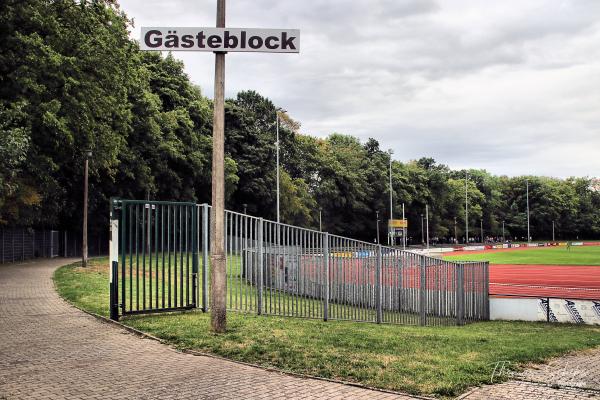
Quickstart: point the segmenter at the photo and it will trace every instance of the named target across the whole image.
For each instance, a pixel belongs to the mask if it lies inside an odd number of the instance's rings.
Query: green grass
[[[509,322],[487,322],[458,327],[430,327],[383,325],[338,321],[325,321],[233,313],[229,313],[227,333],[220,335],[211,334],[209,315],[195,310],[191,312],[121,318],[123,323],[161,338],[181,349],[193,349],[281,370],[355,382],[379,388],[443,397],[458,395],[471,386],[489,382],[495,362],[507,360],[515,367],[528,362],[536,362],[571,351],[600,345],[600,327],[556,324]],[[78,306],[105,316],[108,314],[108,276],[106,259],[91,260],[90,268],[84,269],[75,264],[61,268],[55,274],[55,283],[60,294]]]
[[[472,254],[465,254],[450,256],[445,256],[444,259],[451,261],[488,261],[493,264],[521,264],[544,265],[600,265],[600,246],[572,246],[570,250],[562,247],[552,247],[534,248],[522,250],[521,249],[506,251],[492,251],[484,253]]]

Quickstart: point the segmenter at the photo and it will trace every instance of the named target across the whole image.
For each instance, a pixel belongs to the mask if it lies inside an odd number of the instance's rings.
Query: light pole
[[[276,193],[276,205],[277,223],[280,223],[280,175],[279,162],[280,154],[279,131],[279,116],[276,111],[276,143],[275,141],[276,149]]]
[[[458,218],[454,217],[454,229],[455,243],[458,243],[457,232],[457,219]]]
[[[527,241],[529,244],[531,236],[530,235],[530,218],[529,199],[529,184],[528,180],[526,180],[527,196],[526,194],[527,208]]]
[[[92,155],[92,150],[85,150],[84,171],[84,185],[83,214],[82,253],[82,267],[87,267],[88,255],[88,181],[89,159]]]
[[[482,243],[486,242],[484,240],[483,223],[481,218],[480,221],[480,229],[481,237],[481,241]]]
[[[320,207],[319,212],[319,230],[321,233],[322,229],[322,210]]]
[[[403,250],[406,250],[406,239],[407,229],[405,226],[403,229]],[[405,220],[405,211],[404,202],[402,205],[402,218],[404,222]]]
[[[389,191],[390,213],[390,222],[393,218],[393,198],[392,175],[392,157],[393,151],[394,150],[390,149],[388,150],[389,156]],[[392,228],[388,226],[388,245],[391,245],[392,239]]]
[[[469,230],[468,203],[468,172],[465,172],[465,226],[466,224],[465,233],[466,242],[468,245],[469,239]]]
[[[424,217],[422,213],[420,214],[421,218],[421,227],[422,245],[426,244],[425,243],[424,234]]]
[[[426,203],[426,238],[427,242],[426,246],[428,250],[429,248],[429,219],[428,206]]]
[[[379,211],[376,211],[376,230],[377,228],[376,237],[376,241],[378,245],[380,242],[379,225]]]
[[[503,219],[502,224],[502,240],[504,244],[505,241],[505,222]]]
[[[552,240],[554,243],[555,239],[555,222],[553,219],[552,224]]]

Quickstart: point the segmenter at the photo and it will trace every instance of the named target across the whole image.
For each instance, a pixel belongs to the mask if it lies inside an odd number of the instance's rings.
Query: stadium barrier
[[[233,311],[295,317],[421,325],[456,325],[489,319],[489,264],[485,262],[452,262],[393,248],[263,219],[232,211],[225,211],[225,235],[227,294],[227,308]],[[111,211],[112,240],[111,269],[111,316],[201,308],[205,311],[209,309],[210,206],[205,204],[120,200],[113,200]]]

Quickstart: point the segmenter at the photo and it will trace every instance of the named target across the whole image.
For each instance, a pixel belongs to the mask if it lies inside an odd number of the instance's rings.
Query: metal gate
[[[110,276],[111,288],[111,318],[117,319],[123,315],[183,310],[195,308],[197,304],[198,242],[198,210],[195,203],[127,200],[113,200],[111,202],[111,272]]]

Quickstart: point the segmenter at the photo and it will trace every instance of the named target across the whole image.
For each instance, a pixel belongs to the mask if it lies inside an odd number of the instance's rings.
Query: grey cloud
[[[541,0],[509,0],[498,2],[463,0],[348,0],[316,1],[237,0],[228,3],[227,20],[228,26],[300,28],[302,33],[301,55],[232,54],[227,57],[227,96],[233,96],[240,90],[255,89],[288,110],[302,124],[304,132],[324,137],[334,131],[378,139],[383,148],[394,148],[396,157],[407,160],[432,155],[441,162],[458,167],[486,168],[492,172],[509,174],[536,173],[564,176],[571,174],[594,175],[600,168],[600,159],[594,149],[600,148],[599,128],[600,86],[600,48],[600,3],[596,0],[549,1]],[[215,1],[159,1],[121,0],[122,8],[137,21],[136,33],[140,25],[214,26]],[[175,54],[185,61],[188,74],[203,90],[206,95],[212,96],[213,59],[210,54]],[[578,157],[560,152],[561,148],[576,153]]]

